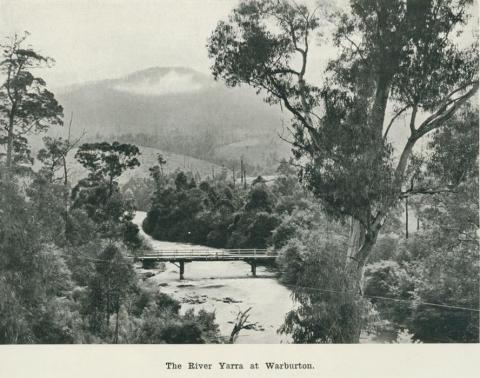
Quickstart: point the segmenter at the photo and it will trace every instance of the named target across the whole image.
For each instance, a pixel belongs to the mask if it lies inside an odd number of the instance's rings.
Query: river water
[[[241,331],[236,343],[286,343],[291,342],[290,336],[277,333],[278,329],[283,323],[286,313],[295,307],[290,291],[279,283],[275,277],[275,273],[268,268],[257,266],[257,278],[252,278],[249,264],[240,261],[224,262],[214,262],[192,262],[185,265],[185,280],[179,281],[179,267],[170,263],[165,263],[165,269],[152,269],[147,271],[156,274],[145,281],[149,284],[158,287],[159,291],[171,295],[182,303],[182,313],[191,308],[197,312],[201,309],[215,311],[217,323],[223,336],[230,336],[237,313],[251,307],[249,321],[257,324],[255,328]],[[141,235],[154,249],[181,250],[203,250],[207,247],[196,245],[161,241],[155,240],[143,232],[141,225],[146,216],[145,212],[138,211],[133,222],[139,226]],[[147,272],[140,268],[139,272]]]

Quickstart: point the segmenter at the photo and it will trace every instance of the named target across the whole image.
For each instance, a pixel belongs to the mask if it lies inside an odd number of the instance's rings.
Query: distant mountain
[[[208,76],[185,67],[154,67],[133,73],[123,78],[81,84],[68,87],[57,93],[57,98],[64,107],[66,119],[72,111],[74,115],[74,129],[78,131],[84,129],[90,136],[132,133],[144,133],[154,135],[160,131],[175,129],[181,129],[187,132],[197,133],[203,130],[211,130],[233,136],[270,134],[280,128],[282,116],[278,108],[273,108],[264,103],[250,88],[226,88],[222,83],[218,83]]]

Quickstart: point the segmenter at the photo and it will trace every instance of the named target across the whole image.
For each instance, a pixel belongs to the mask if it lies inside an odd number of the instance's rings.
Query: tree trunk
[[[110,198],[113,192],[113,176],[110,176],[109,179],[109,193],[108,197]]]
[[[115,332],[114,341],[115,342],[113,343],[118,344],[119,325],[119,306],[117,303],[116,314]]]
[[[383,129],[386,109],[388,101],[390,89],[391,79],[390,75],[385,73],[379,75],[375,94],[375,98],[371,113],[370,120],[370,125],[376,133],[376,139],[379,143],[383,143]]]
[[[109,295],[110,290],[109,279],[107,282],[106,305],[106,319],[107,327],[111,326],[110,325],[110,293]]]
[[[65,210],[64,214],[65,220],[65,238],[67,238],[68,230],[69,226],[68,222],[70,221],[68,220],[69,214],[69,201],[68,180],[68,171],[67,167],[66,156],[64,155],[62,159],[64,174],[64,202]]]
[[[349,241],[345,269],[344,305],[351,307],[351,318],[349,322],[350,326],[344,337],[343,343],[358,343],[363,325],[362,318],[362,309],[359,302],[363,295],[363,282],[365,265],[370,254],[375,244],[378,233],[380,228],[370,229],[367,230],[364,225],[352,217],[351,221]]]
[[[350,223],[350,228],[348,248],[347,254],[346,265],[347,267],[355,257],[361,246],[364,240],[365,229],[363,225],[359,221],[352,217]]]
[[[7,144],[6,161],[7,175],[11,174],[9,173],[11,169],[13,160],[13,153],[14,131],[14,124],[13,109],[9,117],[9,121],[7,137]]]
[[[66,155],[63,155],[62,159],[62,163],[64,172],[64,186],[67,187],[68,185],[68,171],[67,166]]]

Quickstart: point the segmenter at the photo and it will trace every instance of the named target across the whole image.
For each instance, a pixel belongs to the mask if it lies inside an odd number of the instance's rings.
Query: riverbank
[[[170,295],[182,303],[182,313],[191,308],[197,311],[201,309],[215,312],[217,321],[222,336],[229,336],[237,313],[251,307],[249,322],[257,324],[254,329],[242,330],[236,343],[286,343],[291,342],[290,336],[277,334],[278,329],[283,323],[286,313],[295,307],[291,296],[291,292],[277,281],[276,274],[272,269],[260,265],[257,269],[257,279],[251,276],[249,264],[239,261],[222,262],[194,262],[186,264],[185,271],[185,280],[180,281],[178,267],[169,263],[165,264],[165,269],[138,270],[141,273],[150,272],[155,274],[144,281],[150,285],[157,287],[159,291]],[[141,230],[140,234],[154,249],[187,250],[202,250],[205,246],[167,242],[155,240]],[[141,228],[142,221],[146,217],[146,212],[137,212],[134,221]]]

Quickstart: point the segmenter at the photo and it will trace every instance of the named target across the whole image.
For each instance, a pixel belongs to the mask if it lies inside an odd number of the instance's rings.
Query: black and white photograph
[[[478,0],[0,0],[0,344],[40,344],[225,344],[309,344],[478,344],[480,331],[478,28]],[[298,362],[298,366],[281,361],[263,363],[263,369],[315,369],[308,360]],[[219,360],[216,369],[251,369],[255,367]],[[209,369],[200,363],[191,369]]]

